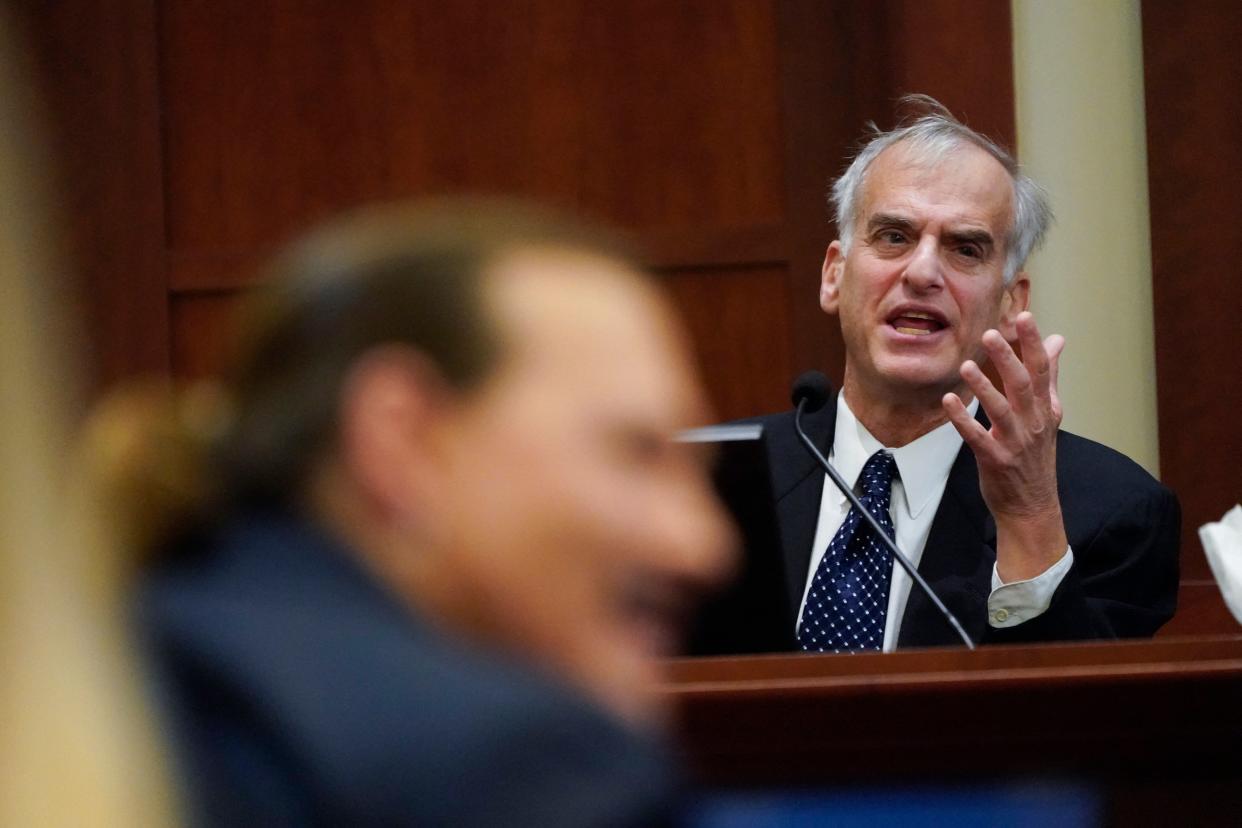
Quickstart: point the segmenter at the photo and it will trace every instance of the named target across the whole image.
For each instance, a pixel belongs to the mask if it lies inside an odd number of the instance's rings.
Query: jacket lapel
[[[991,577],[995,560],[996,528],[980,493],[977,464],[972,451],[964,443],[951,469],[945,491],[933,521],[918,569],[936,594],[956,616],[974,640],[979,641],[986,631],[986,602],[991,590]],[[934,646],[959,643],[956,634],[918,587],[913,586],[908,600],[898,640],[898,647]],[[981,408],[976,418],[988,429],[990,424]]]
[[[773,490],[784,558],[790,629],[797,623],[797,616],[806,583],[824,483],[824,475],[818,464],[798,438],[791,413],[786,421],[779,424],[768,436],[773,462]],[[809,437],[826,456],[830,451],[835,428],[836,400],[835,395],[820,411],[804,416],[803,423]]]

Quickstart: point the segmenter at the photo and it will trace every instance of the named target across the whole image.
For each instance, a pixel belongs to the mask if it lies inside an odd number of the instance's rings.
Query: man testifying
[[[1052,221],[1045,195],[1004,149],[959,122],[938,101],[914,95],[915,117],[890,132],[876,132],[832,188],[839,236],[826,250],[820,294],[821,308],[840,321],[847,356],[841,394],[803,421],[809,436],[878,517],[905,553],[976,642],[1012,642],[1150,636],[1174,614],[1180,511],[1175,496],[1129,459],[1095,442],[1058,430],[1062,417],[1056,372],[1065,342],[1059,335],[1043,338],[1028,307],[1031,284],[1023,266]],[[791,411],[761,418],[767,435],[791,610],[789,629],[802,650],[832,652],[955,644],[955,632],[850,507],[797,438]],[[987,359],[995,367],[999,387],[980,368]]]

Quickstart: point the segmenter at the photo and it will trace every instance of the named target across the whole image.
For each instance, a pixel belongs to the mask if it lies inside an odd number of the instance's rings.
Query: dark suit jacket
[[[479,651],[430,628],[363,571],[346,549],[316,530],[285,517],[254,517],[187,545],[146,575],[136,616],[154,662],[157,686],[165,697],[192,815],[200,825],[473,825],[610,826],[662,824],[669,815],[676,781],[658,746],[620,727],[575,693],[497,654]]]
[[[1175,496],[1130,459],[1098,443],[1061,431],[1057,443],[1057,479],[1066,530],[1075,560],[1045,613],[1020,625],[999,630],[988,625],[986,607],[996,555],[996,526],[980,495],[976,460],[965,444],[954,462],[918,570],[975,641],[985,644],[1150,636],[1174,614],[1177,593],[1180,508]],[[792,411],[756,419],[764,425],[773,474],[773,491],[782,538],[790,614],[788,648],[796,648],[793,632],[806,580],[825,475],[795,435]],[[952,645],[961,641],[917,587],[912,588],[897,640],[900,647]],[[802,419],[808,435],[827,456],[834,435],[836,400]]]

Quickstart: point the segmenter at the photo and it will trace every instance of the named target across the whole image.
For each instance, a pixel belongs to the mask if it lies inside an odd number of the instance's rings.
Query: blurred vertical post
[[[1065,334],[1067,345],[1058,376],[1065,407],[1065,427],[1120,450],[1158,477],[1154,328],[1148,200],[1143,65],[1139,0],[1013,0],[1015,99],[1019,156],[1028,173],[1048,189],[1058,219],[1045,248],[1031,259],[1032,307],[1044,333]]]
[[[123,629],[123,557],[90,513],[86,500],[67,491],[74,400],[80,383],[76,336],[67,295],[72,284],[57,265],[52,203],[48,194],[49,168],[32,114],[35,107],[14,20],[0,7],[0,493],[0,740],[0,826],[156,825],[169,823],[173,810],[159,750],[140,691],[140,683]]]

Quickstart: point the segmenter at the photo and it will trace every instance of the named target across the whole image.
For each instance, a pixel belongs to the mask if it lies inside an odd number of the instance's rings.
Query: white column
[[[1064,427],[1123,451],[1154,474],[1158,473],[1158,455],[1142,46],[1139,0],[1012,0],[1018,153],[1028,173],[1049,191],[1057,218],[1043,251],[1027,263],[1032,280],[1032,305],[1043,333],[1062,332],[1068,341],[1059,372],[1065,411]]]

